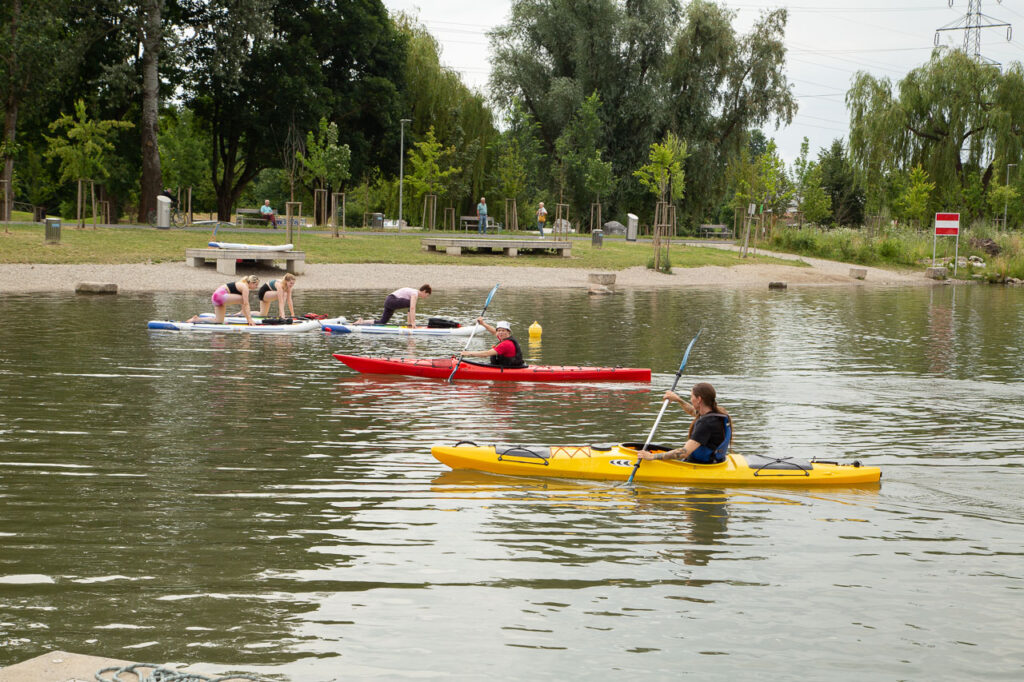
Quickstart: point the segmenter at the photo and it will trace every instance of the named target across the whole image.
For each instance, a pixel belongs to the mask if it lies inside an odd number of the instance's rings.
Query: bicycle
[[[170,214],[170,225],[178,228],[182,228],[188,223],[187,214],[178,210],[176,207],[172,207]],[[148,212],[147,218],[148,222],[151,227],[157,227],[157,219],[156,210],[153,209]]]

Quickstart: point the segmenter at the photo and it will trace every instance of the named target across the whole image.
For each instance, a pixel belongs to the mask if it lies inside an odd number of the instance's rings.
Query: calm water
[[[1024,290],[980,287],[899,290],[822,289],[629,292],[592,300],[584,292],[499,292],[492,304],[493,319],[510,319],[533,362],[651,366],[652,385],[501,385],[358,377],[331,357],[332,352],[429,356],[456,353],[465,341],[391,340],[312,334],[287,338],[187,335],[145,330],[146,319],[182,317],[207,307],[207,296],[175,293],[109,298],[6,296],[0,304],[0,667],[55,649],[158,662],[207,662],[291,680],[429,678],[578,679],[584,676],[805,679],[1022,679],[1024,660]],[[860,460],[884,467],[880,487],[829,491],[713,489],[531,480],[451,472],[430,457],[429,446],[439,442],[584,443],[645,438],[687,342],[701,325],[707,328],[690,357],[683,383],[709,379],[736,419],[736,451]],[[385,291],[338,295],[301,293],[300,310],[353,315],[374,313]],[[467,319],[478,314],[490,284],[478,290],[432,296],[425,312]],[[678,410],[663,422],[658,441],[676,441],[685,425]],[[545,327],[542,343],[526,345],[526,327],[536,319]]]

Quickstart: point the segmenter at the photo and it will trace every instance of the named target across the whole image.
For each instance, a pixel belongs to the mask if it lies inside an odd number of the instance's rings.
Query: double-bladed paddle
[[[460,354],[450,376],[448,377],[447,382],[451,383],[455,374],[461,363],[463,354],[469,347],[478,325],[474,319],[474,326],[467,342],[466,346]],[[482,311],[479,317],[483,317],[493,297],[500,286],[500,281],[491,290],[486,300]]]
[[[674,392],[680,379],[692,348],[703,330],[702,327],[688,345],[670,390]],[[669,400],[664,399],[656,420],[642,450],[647,450],[653,439],[656,431],[668,404]],[[630,475],[625,484],[626,485],[631,485],[642,461],[638,454],[636,461]]]

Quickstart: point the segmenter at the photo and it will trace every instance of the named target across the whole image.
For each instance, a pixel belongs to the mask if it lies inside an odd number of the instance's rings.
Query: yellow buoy
[[[533,321],[535,322],[529,327],[529,337],[532,339],[539,339],[542,334],[542,328],[537,321]]]

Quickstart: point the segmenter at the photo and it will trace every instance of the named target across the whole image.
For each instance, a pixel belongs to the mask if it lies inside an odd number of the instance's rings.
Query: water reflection
[[[184,317],[205,306],[205,296],[165,292],[100,300],[48,295],[1,298],[0,347],[0,666],[57,648],[130,658],[223,663],[299,681],[357,677],[578,677],[581,656],[591,670],[657,678],[682,669],[701,675],[747,674],[753,664],[770,677],[789,678],[811,666],[828,674],[895,678],[1006,677],[1019,670],[1016,602],[1024,524],[1020,492],[1024,467],[1024,304],[1018,290],[944,287],[920,290],[630,291],[591,301],[584,291],[501,291],[490,312],[524,330],[536,319],[544,328],[543,343],[528,345],[532,363],[650,366],[656,374],[650,385],[447,382],[356,375],[331,357],[332,352],[429,357],[459,353],[465,339],[368,339],[353,335],[250,336],[149,333],[145,320]],[[512,478],[448,471],[428,454],[431,445],[464,439],[524,445],[644,440],[688,340],[700,325],[708,328],[690,357],[684,380],[711,380],[738,421],[736,450],[769,455],[861,460],[884,467],[882,485],[866,490],[712,489]],[[467,322],[479,312],[482,290],[438,295],[433,311]],[[337,294],[303,291],[303,309],[343,312]],[[352,310],[379,306],[380,291],[344,295]],[[674,442],[686,427],[679,417],[656,436]],[[920,652],[942,650],[941,662]]]

